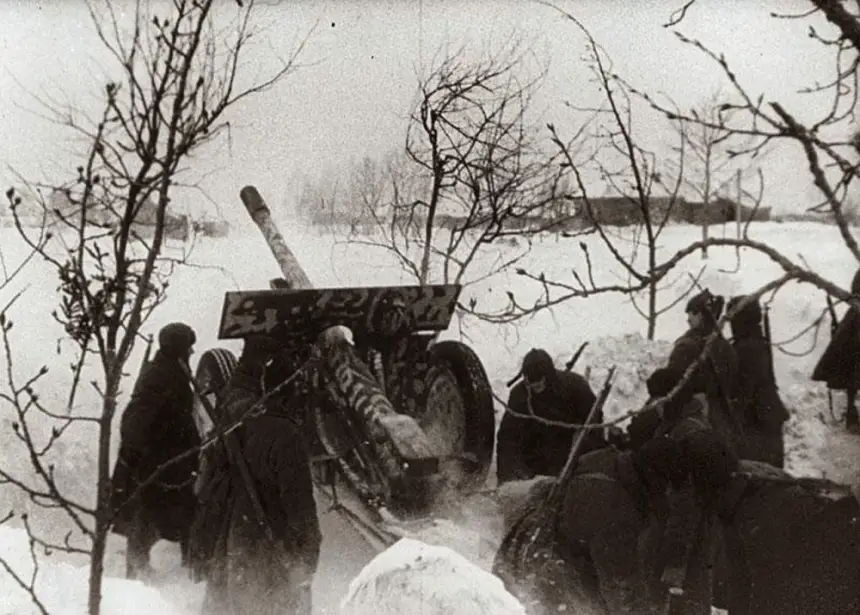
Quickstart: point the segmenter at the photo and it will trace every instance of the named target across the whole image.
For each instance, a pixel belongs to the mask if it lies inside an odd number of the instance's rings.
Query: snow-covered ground
[[[468,317],[453,323],[444,337],[464,339],[480,354],[498,396],[506,397],[505,382],[517,371],[522,355],[531,347],[544,347],[562,363],[585,341],[591,342],[576,369],[589,371],[593,386],[598,387],[610,366],[617,365],[618,375],[606,412],[611,417],[640,406],[645,397],[644,376],[666,358],[671,341],[684,330],[683,301],[659,319],[656,341],[644,340],[645,325],[626,296],[610,294],[574,300],[513,325],[493,325]],[[171,280],[168,299],[142,331],[148,335],[174,319],[190,323],[198,333],[197,352],[218,345],[238,352],[240,344],[217,340],[224,291],[264,287],[279,273],[266,245],[255,232],[222,240],[201,240],[192,253],[193,267],[179,268]],[[789,469],[798,474],[826,476],[841,482],[855,482],[860,438],[843,433],[830,417],[825,388],[807,379],[828,338],[826,321],[817,339],[809,332],[775,354],[777,376],[792,418],[786,429]],[[32,261],[25,275],[0,292],[0,306],[21,288],[27,288],[10,313],[15,325],[10,334],[16,359],[11,370],[20,381],[46,364],[51,370],[36,387],[47,408],[63,409],[70,379],[68,343],[58,344],[63,329],[50,317],[59,302],[56,276],[45,262]],[[176,546],[162,542],[155,548],[156,589],[121,580],[123,539],[110,537],[104,613],[162,612],[183,615],[198,612],[203,587],[191,584],[179,568]],[[379,285],[409,283],[390,256],[363,246],[347,245],[334,237],[284,227],[286,238],[316,286]],[[847,288],[857,266],[832,227],[810,223],[754,224],[749,234]],[[321,569],[314,583],[316,612],[334,614],[352,579],[375,555],[335,513],[322,513],[324,544]],[[486,570],[501,526],[497,511],[487,499],[478,497],[465,502],[462,514],[423,533],[422,540],[450,547]],[[691,256],[682,269],[695,275],[704,264],[702,283],[717,293],[729,295],[749,291],[778,275],[780,269],[759,253],[742,252],[739,266],[733,249],[713,249],[707,260]],[[73,557],[39,557],[42,594],[51,613],[85,613],[85,572]],[[776,343],[793,337],[818,317],[825,304],[823,294],[808,286],[793,285],[777,294],[771,306],[772,335]],[[55,457],[58,476],[70,494],[91,502],[95,433],[82,427],[71,433]],[[552,279],[571,281],[570,268],[584,266],[578,240],[547,238],[538,241],[519,266]],[[465,288],[460,301],[476,299],[479,310],[504,305],[507,290],[513,291],[521,304],[535,298],[541,290],[511,271]],[[11,430],[11,420],[6,406],[0,408],[0,463],[22,473],[28,464]],[[26,537],[12,525],[0,529],[0,553],[26,575],[30,560]],[[622,282],[621,273],[596,238],[586,238],[597,283]],[[0,614],[36,612],[9,577],[0,570]],[[60,537],[66,529],[57,516],[47,517],[8,490],[0,491],[0,502],[32,514],[32,522]],[[677,227],[664,231],[662,248],[664,257],[699,236],[699,228]],[[0,229],[0,246],[8,270],[26,255],[12,229]],[[86,384],[75,402],[78,413],[95,410],[98,394]],[[681,284],[663,291],[659,304],[668,305],[681,291]],[[477,265],[476,273],[489,268],[499,255],[489,251]],[[134,375],[144,349],[141,343],[127,366]],[[91,381],[97,374],[92,367],[83,382]],[[0,373],[6,374],[5,358],[0,358]],[[836,394],[837,411],[844,407],[840,396]]]
[[[527,615],[519,601],[506,591],[500,579],[480,568],[460,554],[447,547],[431,545],[412,539],[404,538],[374,558],[350,584],[348,592],[342,603],[342,615],[399,615],[405,613],[422,613],[429,615]],[[438,591],[443,586],[445,591]]]

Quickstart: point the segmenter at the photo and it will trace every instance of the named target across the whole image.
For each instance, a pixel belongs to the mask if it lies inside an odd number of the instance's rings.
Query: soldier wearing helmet
[[[580,425],[585,422],[596,398],[586,378],[573,372],[556,369],[549,354],[544,349],[531,349],[524,358],[521,371],[523,379],[512,388],[507,407],[513,412],[506,412],[502,419],[497,438],[497,474],[499,484],[512,480],[525,480],[538,475],[557,476],[566,462],[576,431],[570,428],[544,423],[521,415],[528,415],[560,423]],[[605,445],[602,430],[590,430],[579,452],[583,454]],[[602,416],[595,416],[593,422],[602,424]]]
[[[197,336],[190,326],[180,322],[169,324],[160,330],[158,336],[159,346],[154,358],[144,366],[134,386],[131,398],[121,418],[119,452],[112,480],[112,507],[116,515],[112,528],[114,532],[127,538],[126,575],[129,579],[145,576],[150,572],[149,551],[159,538],[181,542],[184,564],[187,557],[188,533],[194,512],[195,502],[193,483],[197,466],[197,455],[192,452],[200,446],[200,439],[192,416],[193,395],[187,375],[188,364]]]

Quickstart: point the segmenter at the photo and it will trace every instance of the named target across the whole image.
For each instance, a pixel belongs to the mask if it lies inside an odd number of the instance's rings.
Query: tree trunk
[[[648,340],[653,342],[656,330],[656,321],[658,316],[657,311],[657,294],[658,290],[656,281],[652,279],[649,283],[648,311],[647,341]],[[653,264],[651,270],[653,272]]]
[[[703,200],[702,242],[707,242],[708,238],[708,223],[710,211],[711,185],[711,145],[706,149],[705,158],[705,182]],[[703,245],[702,250],[702,258],[707,260],[708,254],[707,245]]]
[[[117,398],[122,369],[114,364],[108,374],[102,408],[102,416],[99,423],[99,439],[97,469],[97,488],[94,535],[90,560],[88,602],[88,615],[100,615],[106,544],[110,527],[108,523],[111,515],[110,504],[110,456],[111,428],[117,405]]]

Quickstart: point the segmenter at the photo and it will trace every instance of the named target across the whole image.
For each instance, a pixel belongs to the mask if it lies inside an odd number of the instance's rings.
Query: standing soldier
[[[557,370],[549,354],[543,349],[531,349],[524,358],[521,373],[524,379],[515,385],[509,396],[508,407],[515,413],[573,425],[585,423],[596,398],[586,379],[581,375],[568,371]],[[566,462],[575,433],[574,429],[542,423],[538,420],[521,417],[506,411],[502,419],[497,438],[497,475],[499,484],[513,480],[526,480],[538,475],[557,476]],[[590,430],[582,444],[581,455],[605,445],[601,430]],[[602,412],[592,420],[596,425],[603,422]]]
[[[846,428],[855,433],[860,432],[860,417],[856,405],[856,394],[860,384],[860,311],[852,305],[843,317],[813,372],[811,380],[826,382],[829,389],[846,391],[847,400],[846,421]],[[851,294],[860,298],[860,270],[857,270],[851,284]]]
[[[742,421],[736,410],[738,359],[734,349],[721,333],[716,332],[716,337],[710,345],[704,360],[695,369],[691,382],[693,394],[704,393],[707,399],[707,417],[714,429],[724,435],[729,445],[739,452],[744,448]],[[674,373],[683,373],[692,365],[697,362],[705,349],[708,338],[714,333],[724,305],[724,298],[713,295],[706,289],[689,301],[686,308],[689,330],[676,341],[669,358],[667,368]]]
[[[149,551],[159,538],[180,542],[186,564],[188,535],[195,508],[193,485],[197,468],[197,455],[192,452],[200,446],[200,439],[192,416],[193,396],[185,371],[196,341],[195,330],[183,323],[172,323],[161,329],[158,335],[159,348],[153,360],[145,365],[135,384],[130,401],[121,418],[119,452],[112,480],[112,508],[115,512],[113,532],[127,537],[126,576],[131,579],[146,575],[150,571]],[[173,459],[187,453],[185,458],[159,469]]]
[[[203,536],[195,536],[196,546],[211,556],[205,568],[208,583],[204,608],[207,613],[237,615],[246,613],[311,615],[311,583],[318,563],[321,535],[313,492],[309,458],[302,435],[294,420],[295,404],[280,395],[265,396],[264,381],[272,381],[265,368],[278,350],[278,342],[265,336],[252,336],[246,339],[244,349],[222,399],[216,420],[216,430],[242,423],[232,434],[242,461],[237,460],[221,443],[213,449],[200,492],[201,506],[206,509],[194,525]],[[250,476],[249,485],[236,461],[243,462]]]
[[[746,444],[741,456],[746,459],[763,461],[780,468],[784,466],[784,445],[782,428],[789,415],[779,395],[775,380],[769,344],[762,329],[762,312],[758,301],[748,303],[731,320],[733,343],[739,362],[738,399],[740,413],[744,421],[744,437]],[[732,299],[728,305],[729,312],[735,309],[746,297],[740,296]]]

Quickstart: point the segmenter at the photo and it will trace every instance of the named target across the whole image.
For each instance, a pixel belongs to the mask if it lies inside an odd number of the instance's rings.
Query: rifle
[[[829,293],[826,297],[827,310],[830,316],[831,324],[830,322],[831,341],[834,337],[839,324],[838,318],[835,311],[835,307],[831,296]],[[833,403],[833,395],[832,390],[828,385],[827,390],[829,410],[831,417],[835,418]]]
[[[579,359],[589,342],[584,342],[579,348],[570,360],[566,363],[565,367],[565,371],[571,371]]]
[[[258,493],[254,486],[254,481],[234,433],[224,433],[222,436],[229,460],[229,464],[237,469],[239,473],[254,512],[258,524],[277,555],[282,561],[285,567],[284,574],[289,584],[294,585],[291,573],[291,562],[281,542],[277,539],[267,518]],[[201,402],[203,411],[214,425],[215,411],[209,399],[203,395],[199,386],[186,363],[179,361],[195,393]],[[294,586],[300,591],[304,590],[302,583],[306,582],[309,588],[310,580],[302,581]]]
[[[551,487],[546,497],[537,510],[535,517],[528,520],[530,528],[524,528],[526,535],[518,550],[516,566],[517,570],[528,570],[528,563],[538,551],[554,545],[555,540],[556,518],[561,507],[567,486],[573,476],[578,463],[580,450],[592,420],[601,413],[611,391],[617,366],[612,366],[607,375],[600,393],[594,402],[582,428],[576,431],[565,465]]]
[[[769,314],[769,305],[765,304],[764,308],[763,323],[764,333],[767,345],[768,353],[770,375],[775,385],[776,385],[776,380],[772,344],[772,338]]]
[[[149,363],[151,350],[153,342],[153,336],[149,334],[147,341],[146,349],[145,350],[141,365],[141,370]]]

